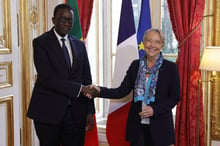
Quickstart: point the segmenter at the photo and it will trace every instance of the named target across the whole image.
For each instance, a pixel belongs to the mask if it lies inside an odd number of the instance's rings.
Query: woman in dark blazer
[[[175,143],[174,123],[173,121],[172,108],[177,104],[180,99],[180,81],[178,71],[176,64],[167,60],[163,58],[161,51],[163,47],[164,43],[164,35],[160,30],[156,29],[150,29],[145,32],[143,40],[144,40],[144,46],[146,54],[145,56],[138,60],[134,60],[130,66],[124,79],[118,88],[94,87],[89,87],[94,89],[90,91],[93,97],[98,93],[100,97],[104,98],[117,99],[121,98],[125,96],[133,89],[133,98],[130,109],[128,115],[126,131],[126,140],[130,141],[131,146],[169,146]]]

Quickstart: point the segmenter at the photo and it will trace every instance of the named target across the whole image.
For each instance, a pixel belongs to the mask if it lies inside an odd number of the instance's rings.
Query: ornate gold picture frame
[[[13,83],[12,78],[12,62],[0,62],[0,88],[11,87],[12,85],[12,81]]]
[[[4,139],[2,139],[0,140],[4,143],[7,143],[7,146],[14,146],[14,134],[13,117],[14,119],[13,112],[13,96],[11,95],[8,96],[0,97],[0,120],[2,125],[1,126],[5,128],[2,128],[0,134],[1,132],[4,136],[5,135]]]
[[[0,54],[7,54],[12,52],[11,47],[12,46],[11,41],[11,22],[10,18],[11,20],[10,13],[10,0],[0,0],[0,11],[3,11],[0,14]]]

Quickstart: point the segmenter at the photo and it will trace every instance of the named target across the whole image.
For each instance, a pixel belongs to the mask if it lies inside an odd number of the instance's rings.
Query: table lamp
[[[211,82],[211,83],[215,82],[216,78],[216,71],[220,71],[220,46],[207,46],[204,51],[203,54],[200,64],[199,69],[202,70],[208,71],[212,71],[212,73],[211,78],[206,81],[199,80],[198,98],[198,116],[197,125],[198,123],[197,132],[197,146],[199,146],[199,125],[200,109],[200,86],[201,82]]]

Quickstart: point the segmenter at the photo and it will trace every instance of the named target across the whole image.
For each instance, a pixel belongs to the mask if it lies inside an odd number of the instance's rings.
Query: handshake
[[[101,96],[100,95],[100,91],[101,91],[100,87],[93,85],[90,85],[86,86],[82,86],[81,91],[84,95],[91,99],[95,97]]]

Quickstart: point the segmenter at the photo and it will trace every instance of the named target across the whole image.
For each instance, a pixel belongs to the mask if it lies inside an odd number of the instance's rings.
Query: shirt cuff
[[[77,98],[79,98],[81,92],[82,86],[81,84],[79,92],[77,95]]]

